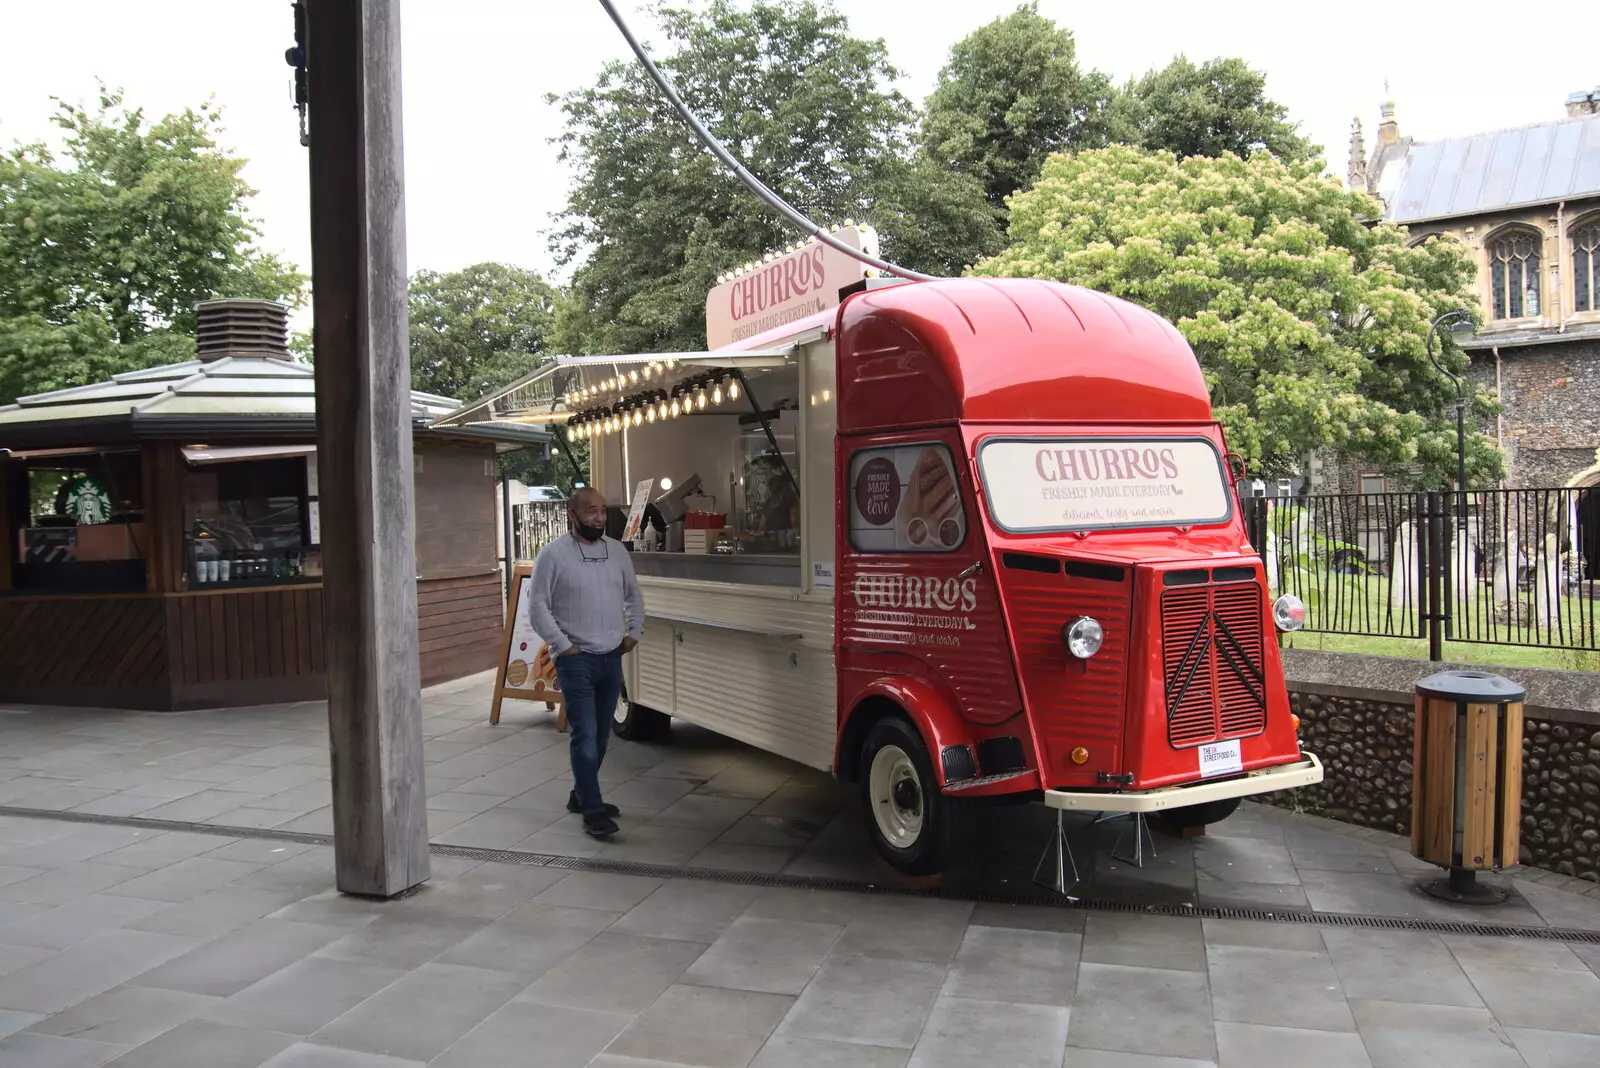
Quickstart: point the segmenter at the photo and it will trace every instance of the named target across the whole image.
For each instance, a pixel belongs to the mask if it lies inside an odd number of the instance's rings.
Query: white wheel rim
[[[921,834],[925,812],[924,791],[915,766],[906,752],[897,746],[887,744],[875,753],[869,775],[869,788],[874,818],[879,831],[887,842],[899,849],[909,848],[917,842]]]

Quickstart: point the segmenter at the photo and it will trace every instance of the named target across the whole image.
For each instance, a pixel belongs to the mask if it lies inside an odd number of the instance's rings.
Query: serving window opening
[[[281,584],[320,574],[319,534],[314,493],[315,457],[308,448],[239,450],[237,456],[219,455],[200,446],[184,449],[186,462],[183,476],[185,560],[190,588]],[[304,455],[273,455],[280,450]]]
[[[764,585],[799,585],[802,553],[800,425],[802,414],[798,369],[793,364],[724,374],[711,370],[684,392],[688,400],[674,415],[670,396],[664,418],[658,406],[652,418],[628,418],[628,425],[590,440],[591,462],[621,525],[642,490],[648,507],[633,542],[636,569],[642,574],[721,580]]]

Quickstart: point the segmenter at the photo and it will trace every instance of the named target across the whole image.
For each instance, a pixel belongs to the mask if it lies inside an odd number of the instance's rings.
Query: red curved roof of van
[[[1211,422],[1209,392],[1191,348],[1171,324],[1146,309],[1091,290],[1032,279],[954,279],[889,287],[853,295],[839,308],[836,339],[840,374],[838,428],[843,433],[962,420],[1007,423],[1038,421],[1056,423]]]

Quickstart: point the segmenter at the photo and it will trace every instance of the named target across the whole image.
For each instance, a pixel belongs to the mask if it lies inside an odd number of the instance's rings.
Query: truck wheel
[[[1179,828],[1202,827],[1221,822],[1234,813],[1239,806],[1241,798],[1231,798],[1168,810],[1163,816],[1166,821]]]
[[[618,701],[613,718],[613,733],[627,741],[649,741],[666,738],[670,731],[670,717],[654,709],[632,702],[624,695]]]
[[[942,870],[950,858],[962,810],[960,804],[942,796],[925,746],[917,730],[905,719],[893,715],[875,722],[868,732],[862,752],[860,781],[870,836],[877,851],[896,869],[908,875],[927,875]]]

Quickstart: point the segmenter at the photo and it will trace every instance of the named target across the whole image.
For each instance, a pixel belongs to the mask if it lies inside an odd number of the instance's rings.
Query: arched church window
[[[1492,319],[1499,320],[1537,317],[1540,313],[1540,250],[1543,239],[1537,232],[1515,228],[1490,242],[1488,247],[1491,287]]]

